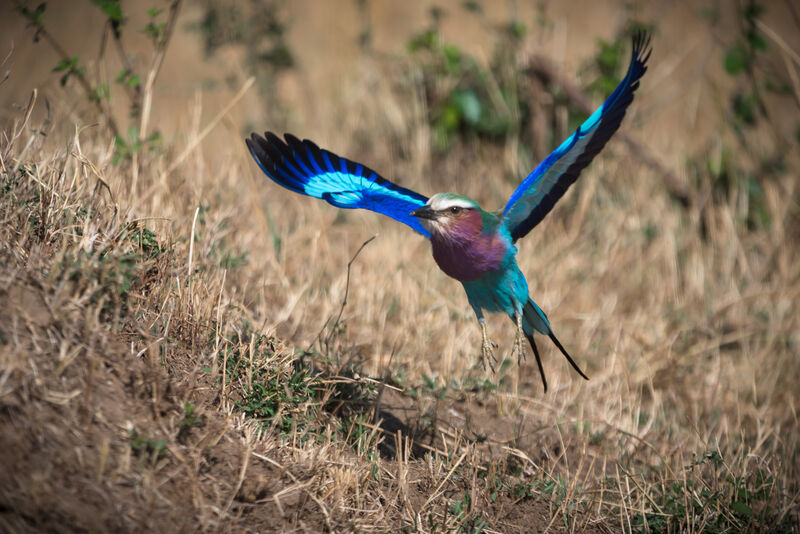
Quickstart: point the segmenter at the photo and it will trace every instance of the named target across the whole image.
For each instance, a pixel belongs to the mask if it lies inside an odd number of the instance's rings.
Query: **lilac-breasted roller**
[[[324,200],[337,207],[350,209],[363,208],[386,215],[406,224],[430,240],[434,259],[443,272],[462,283],[481,328],[482,335],[481,358],[493,368],[493,345],[488,338],[484,312],[504,312],[515,322],[516,330],[513,349],[519,360],[525,355],[523,335],[533,348],[545,392],[547,384],[539,352],[533,337],[534,331],[548,336],[582,377],[588,379],[555,336],[547,316],[529,296],[528,284],[516,261],[517,242],[542,220],[619,127],[646,67],[650,52],[650,37],[643,32],[633,37],[632,56],[626,76],[601,106],[570,136],[530,173],[514,192],[503,209],[496,212],[484,211],[474,199],[451,193],[438,193],[429,198],[390,182],[368,167],[322,149],[312,142],[286,134],[284,141],[269,131],[262,137],[254,133],[246,142],[252,155],[262,170],[274,181],[292,191]]]

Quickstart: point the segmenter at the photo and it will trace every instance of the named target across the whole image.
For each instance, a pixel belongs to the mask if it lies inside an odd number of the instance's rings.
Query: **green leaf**
[[[458,46],[451,44],[447,44],[442,49],[445,59],[445,65],[448,72],[456,74],[460,71],[462,55],[460,48]]]
[[[159,23],[149,22],[142,31],[142,33],[146,34],[151,40],[155,42],[161,39],[164,30],[166,26],[166,23]]]
[[[411,53],[419,50],[433,50],[438,43],[438,34],[432,30],[426,30],[415,35],[408,41],[407,48]]]
[[[756,113],[758,102],[757,95],[745,93],[738,93],[733,97],[732,108],[733,112],[736,118],[749,125],[754,125],[756,122]]]
[[[46,8],[46,3],[42,2],[35,9],[33,13],[33,18],[36,23],[40,25],[43,20],[44,15]]]
[[[724,59],[724,68],[729,74],[734,75],[741,73],[746,69],[750,62],[750,58],[746,50],[737,44],[729,48]]]
[[[466,0],[461,4],[465,10],[470,11],[476,13],[483,13],[483,7],[481,3],[475,0]]]
[[[95,88],[93,92],[93,99],[98,101],[103,100],[110,100],[110,91],[109,87],[107,83],[103,83]]]
[[[604,40],[600,39],[597,44],[600,49],[596,57],[596,61],[600,69],[605,73],[612,73],[615,71],[620,59],[622,50],[618,42],[610,43]]]
[[[442,107],[437,124],[442,127],[445,133],[454,131],[458,129],[460,122],[461,114],[457,105],[453,101],[449,101]]]
[[[106,15],[110,20],[116,23],[122,23],[124,18],[121,6],[119,0],[92,0],[92,3],[99,7]]]
[[[482,103],[474,91],[470,89],[454,91],[451,95],[451,101],[455,104],[464,120],[471,125],[477,124],[480,120],[482,112]]]
[[[767,47],[766,41],[763,36],[756,32],[752,32],[748,37],[748,41],[751,48],[755,51],[761,52],[766,51]]]
[[[748,517],[752,517],[753,513],[751,508],[745,503],[738,501],[732,502],[731,508],[737,513],[744,516]]]
[[[126,84],[127,85],[131,87],[135,87],[140,85],[141,81],[139,75],[132,75],[127,79]]]
[[[53,68],[53,72],[59,72],[65,70],[69,67],[69,63],[67,59],[63,59]]]
[[[517,20],[513,20],[515,21],[510,22],[507,28],[508,34],[517,39],[523,39],[527,32],[526,26]]]

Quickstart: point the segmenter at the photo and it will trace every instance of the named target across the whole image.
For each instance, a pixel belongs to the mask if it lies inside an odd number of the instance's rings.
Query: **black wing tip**
[[[262,136],[254,132],[245,141],[254,157],[259,161],[274,167],[279,166],[286,162],[295,164],[301,162],[310,165],[311,161],[308,156],[321,159],[323,153],[327,155],[328,159],[337,164],[342,161],[346,166],[349,173],[357,164],[330,151],[322,149],[315,143],[309,139],[302,139],[291,133],[285,132],[282,138],[272,131],[265,131]],[[378,182],[387,182],[378,173],[365,165],[361,164],[366,174],[375,173]],[[317,161],[319,165],[323,161]]]
[[[245,139],[245,143],[254,159],[261,163],[268,163],[270,159],[266,150],[266,141],[256,133],[251,133],[250,137]]]
[[[287,132],[288,133],[284,133],[284,138],[287,144],[290,148],[296,152],[299,152],[299,149],[303,146],[303,142],[299,138],[292,134]]]
[[[245,142],[248,147],[259,146],[264,142],[264,139],[256,133],[252,132],[249,137],[245,138]]]
[[[290,133],[283,133],[283,139],[278,135],[272,131],[265,131],[263,135],[259,134],[255,132],[251,132],[250,137],[245,139],[246,142],[263,145],[268,144],[279,148],[282,147],[287,147],[295,143],[302,143],[297,137]],[[305,140],[302,142],[309,142],[311,141]]]
[[[252,153],[254,149],[261,151],[268,159],[271,149],[280,148],[280,146],[285,144],[282,140],[273,133],[269,131],[266,131],[263,136],[255,132],[251,133],[249,138],[244,139]]]
[[[652,52],[652,34],[649,30],[643,29],[639,29],[632,34],[631,68],[638,67],[635,78],[637,79],[642,76],[647,69],[646,63],[649,59]]]
[[[634,50],[643,50],[649,47],[651,43],[652,37],[652,32],[647,29],[640,28],[636,30],[632,33],[632,39],[634,47]]]
[[[271,131],[265,131],[262,135],[256,132],[251,132],[251,133],[248,139],[253,140],[251,141],[261,143],[266,142],[274,142],[276,141],[282,143],[283,141],[276,134]]]
[[[271,179],[282,186],[297,193],[306,194],[304,190],[304,178],[287,172],[286,164],[293,160],[292,150],[274,133],[268,131],[262,136],[254,132],[245,141],[251,155],[264,173]]]
[[[264,162],[271,161],[271,163],[275,163],[270,156],[271,143],[268,138],[269,131],[265,133],[265,138],[254,132],[249,136],[251,137],[245,139],[246,144],[253,155],[257,159]]]

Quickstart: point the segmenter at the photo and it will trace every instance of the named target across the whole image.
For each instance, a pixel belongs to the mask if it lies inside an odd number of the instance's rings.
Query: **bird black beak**
[[[425,205],[411,212],[410,215],[419,218],[424,219],[428,219],[433,220],[437,218],[437,213],[427,205]]]

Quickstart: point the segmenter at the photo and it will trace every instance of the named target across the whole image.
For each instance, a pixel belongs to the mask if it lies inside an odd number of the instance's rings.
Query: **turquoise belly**
[[[517,266],[516,261],[512,260],[503,268],[497,270],[489,271],[478,279],[462,282],[470,304],[474,308],[480,309],[490,312],[503,312],[512,317],[517,313],[521,313],[523,307],[528,299],[528,288],[526,279]]]

